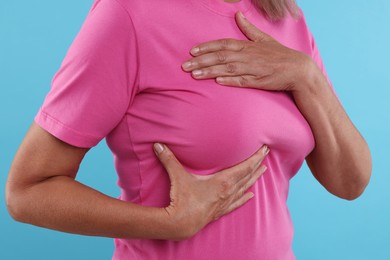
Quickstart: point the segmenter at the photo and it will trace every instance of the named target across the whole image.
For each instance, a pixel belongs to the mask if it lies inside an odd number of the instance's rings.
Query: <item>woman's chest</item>
[[[139,42],[139,92],[135,97],[126,117],[132,140],[132,146],[140,160],[153,156],[150,147],[153,142],[162,142],[168,144],[183,164],[194,171],[207,173],[233,165],[245,159],[264,144],[269,145],[274,154],[279,154],[284,161],[302,161],[314,146],[314,139],[308,124],[297,108],[291,97],[286,93],[220,86],[213,80],[196,80],[181,69],[181,64],[190,58],[189,50],[196,44],[215,39],[225,38],[246,39],[233,20],[214,16],[202,20],[195,20],[199,15],[195,10],[193,14],[188,14],[184,23],[177,23],[177,19],[167,19],[167,15],[163,16],[166,27],[157,26],[158,17],[151,21],[138,32]],[[306,47],[297,44],[296,48],[302,49]],[[259,27],[264,23],[259,22]]]
[[[248,89],[220,86],[212,81],[201,81],[181,87],[177,86],[169,88],[157,84],[149,91],[145,91],[136,96],[127,116],[128,127],[132,138],[133,146],[141,156],[148,156],[150,152],[150,147],[153,142],[163,142],[170,147],[185,166],[194,171],[207,173],[234,165],[248,157],[264,144],[269,145],[274,154],[280,154],[288,161],[303,160],[315,145],[309,125],[301,114],[288,94],[280,92],[271,92],[253,89]]]

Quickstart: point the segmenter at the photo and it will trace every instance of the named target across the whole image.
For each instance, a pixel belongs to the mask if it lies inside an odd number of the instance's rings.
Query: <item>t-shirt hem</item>
[[[41,108],[35,117],[34,120],[38,125],[51,134],[62,141],[71,145],[82,148],[90,148],[97,145],[101,139],[99,138],[83,134],[70,128],[48,114],[44,112]]]

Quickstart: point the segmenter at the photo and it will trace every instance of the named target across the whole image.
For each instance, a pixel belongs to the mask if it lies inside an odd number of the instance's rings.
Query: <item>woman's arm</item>
[[[118,200],[107,196],[76,181],[75,178],[80,164],[88,149],[78,148],[64,143],[47,132],[34,123],[27,134],[16,155],[10,171],[6,189],[7,206],[10,213],[16,220],[47,228],[78,234],[122,238],[143,238],[180,240],[192,236],[210,222],[246,203],[254,194],[245,191],[262,175],[266,168],[260,164],[268,151],[266,145],[245,161],[236,166],[209,176],[199,176],[187,173],[165,145],[155,144],[155,153],[166,169],[171,180],[171,204],[164,208],[146,207]]]
[[[370,152],[367,144],[349,118],[329,85],[328,81],[314,62],[310,60],[306,60],[307,66],[299,85],[292,92],[296,103],[301,112],[309,123],[315,137],[316,144],[315,148],[307,158],[307,162],[313,174],[322,185],[331,193],[342,198],[350,200],[354,199],[361,195],[368,183],[371,175],[372,165]]]
[[[195,57],[183,64],[183,70],[190,72],[195,79],[202,79],[215,78],[220,85],[257,88],[274,91],[291,91],[298,107],[310,125],[314,135],[316,143],[315,148],[306,160],[313,174],[328,191],[344,199],[355,199],[362,193],[369,181],[371,173],[371,156],[367,144],[352,123],[333,92],[327,80],[313,60],[304,54],[288,48],[278,42],[252,25],[241,13],[237,13],[236,18],[237,23],[242,32],[248,37],[249,41],[242,41],[231,39],[225,39],[208,42],[195,46],[190,52]]]

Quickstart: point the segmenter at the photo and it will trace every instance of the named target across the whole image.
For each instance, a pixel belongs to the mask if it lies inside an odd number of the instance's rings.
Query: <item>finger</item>
[[[276,81],[274,75],[270,72],[264,72],[263,75],[248,75],[226,76],[220,76],[216,77],[216,82],[221,85],[228,86],[241,87],[245,87],[261,89],[268,90],[280,90],[281,86],[280,82]],[[280,81],[280,77],[276,79]]]
[[[243,68],[243,63],[233,62],[231,63],[227,63],[222,65],[218,65],[207,67],[208,68],[198,69],[191,72],[192,76],[196,79],[207,79],[221,77],[229,77],[241,75],[247,72]]]
[[[227,86],[242,87],[255,87],[259,88],[259,87],[263,86],[261,78],[253,76],[254,75],[239,75],[235,76],[217,76],[216,78],[216,82],[221,85]]]
[[[172,182],[176,180],[179,174],[181,174],[186,171],[185,170],[181,164],[172,152],[166,145],[158,143],[155,143],[153,147],[155,152],[155,153],[162,164],[167,171],[170,179],[171,181]]]
[[[247,20],[243,14],[241,12],[237,12],[235,18],[236,18],[236,22],[238,26],[244,35],[250,40],[255,42],[259,42],[271,39],[273,38],[267,34],[263,32]]]
[[[214,52],[205,54],[191,59],[182,64],[182,67],[184,71],[192,71],[196,69],[199,69],[209,67],[215,65],[223,64],[240,61],[240,60],[245,61],[248,57],[245,56],[245,55],[230,51],[216,51]]]
[[[219,40],[215,40],[199,44],[193,47],[190,51],[190,52],[193,56],[197,56],[212,52],[219,51],[227,50],[232,51],[240,51],[245,48],[245,41],[233,39],[217,39]]]
[[[268,168],[264,165],[261,165],[254,173],[243,179],[238,183],[237,184],[237,190],[236,194],[240,197],[251,187],[255,184],[260,177],[264,174],[267,169]]]
[[[230,194],[232,194],[233,198],[230,203],[231,204],[226,206],[224,210],[222,210],[217,218],[218,218],[236,209],[244,204],[250,199],[254,196],[252,192],[246,192],[263,174],[266,171],[267,167],[263,165],[257,169],[254,173],[247,176],[242,179],[239,184],[236,185],[237,190],[231,191]]]
[[[233,183],[237,183],[246,176],[252,174],[260,165],[263,160],[269,152],[270,150],[267,145],[264,145],[250,157],[244,161],[232,167],[222,171],[216,174],[222,176],[221,178],[232,178]]]
[[[247,192],[249,193],[246,193],[238,199],[234,201],[223,211],[217,216],[216,216],[214,220],[216,220],[225,215],[231,212],[240,207],[253,198],[254,194],[251,192]]]
[[[267,167],[263,165],[257,169],[253,174],[249,175],[249,178],[245,177],[237,186],[239,189],[234,192],[236,196],[228,206],[224,214],[226,214],[236,209],[244,204],[250,199],[254,196],[252,192],[246,192],[249,188],[253,186],[256,182],[264,173],[267,169]]]

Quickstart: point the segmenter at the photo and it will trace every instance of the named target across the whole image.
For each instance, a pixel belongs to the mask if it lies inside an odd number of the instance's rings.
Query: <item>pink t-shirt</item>
[[[138,1],[122,0],[96,0],[83,27],[68,52],[52,83],[52,88],[35,119],[39,125],[58,138],[72,145],[80,147],[93,147],[104,137],[115,158],[115,166],[119,176],[120,199],[142,205],[162,207],[169,204],[169,177],[153,152],[152,144],[157,141],[167,144],[186,168],[194,174],[210,174],[238,163],[250,156],[264,144],[268,144],[271,150],[264,163],[269,168],[251,189],[255,194],[254,198],[242,207],[207,226],[192,238],[181,242],[154,240],[116,239],[114,259],[273,259],[295,259],[292,249],[293,228],[286,202],[290,181],[314,146],[314,140],[310,127],[288,93],[220,86],[213,80],[195,80],[181,69],[181,64],[190,58],[189,51],[195,44],[221,38],[245,39],[234,20],[234,13],[240,9],[250,21],[285,45],[308,54],[323,68],[315,43],[303,17],[295,21],[290,17],[278,22],[271,22],[253,7],[250,0],[242,0],[237,3],[226,3],[221,0],[142,0]]]

